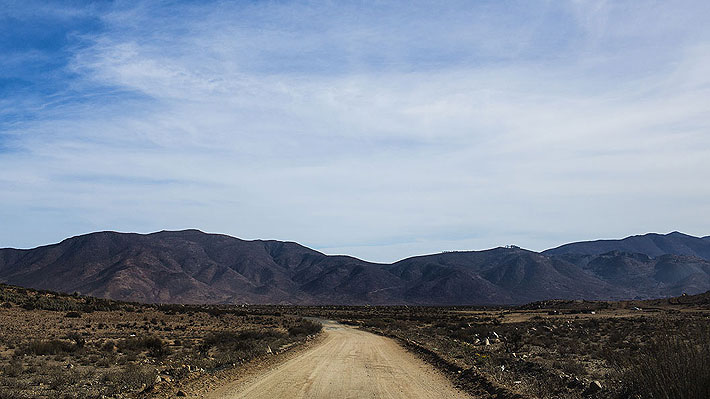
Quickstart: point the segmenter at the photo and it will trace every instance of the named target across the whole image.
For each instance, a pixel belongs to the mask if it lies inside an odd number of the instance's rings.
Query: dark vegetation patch
[[[78,348],[76,345],[66,341],[55,339],[48,340],[32,340],[20,351],[15,353],[22,355],[51,355],[66,354],[76,352]]]
[[[322,327],[320,323],[306,319],[301,319],[295,321],[286,327],[290,336],[303,336],[312,335],[316,334],[321,331]]]
[[[662,335],[654,337],[641,351],[614,357],[620,373],[625,396],[647,398],[682,398],[693,399],[710,398],[710,330],[707,325],[700,325],[693,323],[682,328],[677,335]],[[678,331],[678,326],[668,325],[669,331]]]

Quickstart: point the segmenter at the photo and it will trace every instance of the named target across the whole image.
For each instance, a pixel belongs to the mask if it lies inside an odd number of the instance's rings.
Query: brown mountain
[[[0,282],[33,288],[79,293],[114,299],[149,302],[212,303],[375,304],[497,304],[520,303],[553,298],[568,299],[622,299],[658,297],[704,292],[710,289],[710,263],[704,259],[684,254],[645,255],[621,251],[593,254],[570,251],[558,253],[538,253],[517,248],[498,248],[486,251],[454,252],[415,257],[390,264],[377,264],[346,256],[329,256],[292,242],[268,241],[247,241],[224,235],[208,234],[195,230],[142,234],[102,232],[73,237],[56,244],[28,250],[0,249]]]
[[[430,298],[434,303],[443,304],[472,303],[476,304],[499,303],[522,303],[545,298],[619,298],[624,296],[623,290],[586,273],[580,268],[563,260],[547,257],[538,253],[517,248],[497,248],[485,251],[453,252],[409,258],[395,263],[387,269],[407,282],[405,294],[405,300],[416,302],[421,298]]]

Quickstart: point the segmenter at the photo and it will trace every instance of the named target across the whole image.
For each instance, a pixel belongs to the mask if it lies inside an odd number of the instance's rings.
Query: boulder
[[[595,380],[590,383],[588,387],[584,392],[585,395],[590,395],[598,392],[602,390],[603,388],[600,382],[596,380]]]

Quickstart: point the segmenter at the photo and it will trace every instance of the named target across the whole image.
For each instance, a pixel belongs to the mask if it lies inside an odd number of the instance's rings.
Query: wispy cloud
[[[329,4],[277,2],[184,4],[152,2],[50,11],[59,15],[83,12],[81,19],[95,21],[90,29],[70,29],[75,40],[61,47],[67,61],[46,72],[61,77],[52,93],[0,87],[0,148],[0,183],[6,188],[0,198],[1,243],[28,246],[95,229],[151,231],[166,228],[196,227],[246,237],[287,239],[375,260],[391,260],[410,254],[449,249],[475,249],[513,242],[537,249],[575,239],[675,230],[706,235],[710,226],[697,215],[707,214],[710,171],[710,77],[709,7],[703,2],[539,2],[528,2]],[[46,74],[25,77],[32,83]]]

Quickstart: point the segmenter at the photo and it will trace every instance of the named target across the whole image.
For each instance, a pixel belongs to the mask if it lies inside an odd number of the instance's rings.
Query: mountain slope
[[[710,261],[710,237],[699,238],[677,232],[673,232],[665,235],[653,233],[628,237],[620,240],[602,240],[579,242],[562,245],[562,246],[544,251],[543,254],[552,255],[574,254],[579,255],[599,255],[613,251],[645,254],[651,257],[655,257],[667,254],[693,256]]]
[[[557,297],[576,298],[595,297],[616,298],[624,296],[624,291],[586,273],[581,269],[566,261],[552,258],[530,251],[519,249],[498,248],[485,251],[457,252],[430,255],[411,258],[400,261],[391,266],[389,271],[409,282],[406,293],[414,297],[420,296],[437,298],[439,303],[454,304],[463,297],[475,303],[523,303],[543,297]],[[457,288],[468,281],[466,289]]]
[[[631,251],[596,252],[613,246],[611,241],[573,244],[541,253],[515,248],[499,248],[483,251],[453,252],[414,257],[391,264],[377,264],[346,256],[329,256],[292,242],[254,240],[248,241],[224,235],[203,233],[195,229],[144,234],[101,232],[69,238],[57,244],[28,250],[0,249],[0,282],[69,293],[76,292],[105,298],[145,302],[206,303],[377,304],[465,305],[521,303],[552,298],[567,299],[641,299],[710,291],[710,262],[699,257],[710,240],[675,234],[657,237],[632,238],[613,242]],[[693,254],[659,253],[668,250]],[[640,250],[652,252],[648,255],[634,253]]]
[[[294,243],[271,241],[247,241],[223,235],[207,234],[194,230],[162,232],[145,235],[108,232],[94,233],[65,240],[58,244],[25,251],[3,250],[0,265],[0,281],[29,287],[87,294],[102,297],[150,302],[271,303],[315,303],[353,297],[366,301],[368,291],[379,289],[379,284],[386,283],[387,274],[375,265],[353,258],[331,257]],[[318,280],[334,274],[355,275],[359,273],[378,275],[381,281],[369,281],[344,286],[338,281],[330,281],[331,287]],[[318,299],[311,294],[319,294]]]

